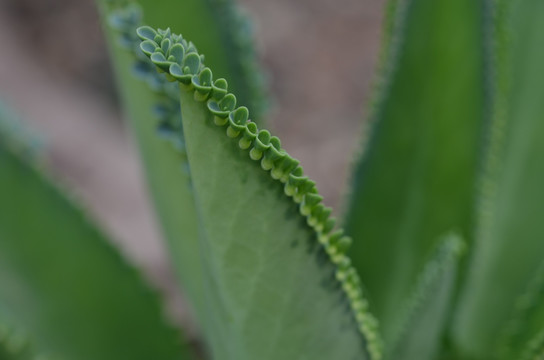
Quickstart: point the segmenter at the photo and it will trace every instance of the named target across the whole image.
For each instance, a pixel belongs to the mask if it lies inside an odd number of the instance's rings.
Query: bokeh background
[[[98,15],[92,0],[0,0],[0,99],[16,112],[45,143],[46,159],[50,171],[78,197],[91,215],[118,243],[125,254],[144,269],[149,280],[166,293],[169,310],[175,318],[187,324],[188,320],[183,301],[176,288],[148,199],[137,153],[124,126]],[[280,137],[285,148],[301,162],[309,176],[315,180],[327,204],[340,211],[352,160],[360,148],[359,142],[371,93],[380,42],[384,0],[241,0],[241,5],[252,19],[261,65],[265,72],[272,102],[269,114],[269,127]]]

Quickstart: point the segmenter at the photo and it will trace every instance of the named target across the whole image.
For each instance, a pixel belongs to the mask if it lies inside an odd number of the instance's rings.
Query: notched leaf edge
[[[130,2],[119,7],[114,7],[114,1],[112,1],[109,17],[108,24],[117,34],[117,44],[134,56],[133,71],[134,76],[147,84],[150,89],[159,96],[159,100],[154,106],[153,111],[154,119],[157,123],[157,134],[172,145],[180,156],[181,170],[187,177],[190,171],[187,160],[183,130],[181,124],[181,117],[178,86],[167,80],[164,73],[160,73],[155,70],[156,66],[149,57],[155,52],[155,44],[154,40],[156,33],[152,28],[143,28],[137,31],[142,24],[142,9],[136,4]],[[170,44],[169,51],[179,57],[184,55],[184,48],[180,45]],[[161,52],[157,61],[162,62],[168,61]],[[147,40],[142,43],[139,38]]]
[[[212,71],[203,64],[202,59],[193,44],[187,41],[180,35],[172,34],[170,29],[153,29],[145,25],[136,30],[145,46],[149,50],[150,34],[154,34],[155,51],[149,56],[159,70],[166,72],[167,79],[179,82],[181,89],[193,92],[195,101],[206,102],[208,110],[214,117],[215,126],[226,127],[226,135],[234,140],[238,140],[239,149],[247,151],[250,158],[255,161],[259,161],[262,169],[269,172],[272,178],[284,184],[284,191],[299,207],[300,214],[306,218],[307,224],[316,231],[318,240],[328,255],[329,259],[336,267],[335,275],[348,299],[354,316],[372,359],[380,359],[382,355],[382,342],[378,332],[378,322],[369,312],[367,300],[363,296],[360,278],[346,253],[352,238],[346,237],[342,229],[334,230],[336,220],[330,216],[332,210],[323,205],[314,182],[309,179],[299,165],[299,161],[290,156],[281,146],[279,138],[273,136],[266,130],[259,130],[256,124],[249,119],[249,110],[245,107],[236,107],[235,95],[227,93],[227,83],[224,78],[213,81]],[[185,50],[181,59],[178,52],[172,53],[172,47],[180,43]]]

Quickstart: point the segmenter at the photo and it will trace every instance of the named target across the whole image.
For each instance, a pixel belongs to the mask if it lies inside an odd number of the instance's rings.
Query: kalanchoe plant
[[[363,153],[355,166],[343,231],[297,160],[289,155],[278,138],[263,128],[262,90],[244,21],[228,0],[132,2],[110,0],[99,3],[127,114],[141,152],[154,202],[174,265],[201,330],[207,358],[232,360],[269,359],[535,360],[544,358],[544,161],[544,70],[544,48],[538,43],[544,31],[544,3],[536,0],[391,0],[388,6],[378,82]],[[1,147],[0,189],[17,189],[13,196],[35,204],[32,216],[39,217],[44,202],[55,208],[39,221],[53,235],[59,254],[51,250],[51,244],[42,242],[33,247],[36,237],[15,212],[0,212],[0,326],[0,355],[12,360],[39,354],[61,359],[158,358],[195,358],[170,342],[172,331],[160,323],[149,295],[133,296],[139,281],[101,240],[88,223],[74,218],[67,202],[36,171],[28,169],[10,146]],[[112,299],[138,298],[128,310],[101,297],[97,299],[102,317],[90,318],[84,313],[95,309],[84,298],[105,290]],[[101,322],[122,332],[123,341],[108,343],[109,332],[100,333]],[[74,263],[64,254],[84,249],[92,254],[82,263]],[[63,307],[70,318],[47,332],[42,321],[64,317]],[[102,284],[80,267],[113,275]],[[56,280],[63,271],[73,275],[64,280],[71,285],[81,278],[87,286],[72,287]],[[145,331],[135,331],[132,322],[143,314]],[[148,345],[120,353],[129,340]],[[36,253],[60,258],[51,267]],[[54,226],[60,215],[70,231]],[[98,337],[93,349],[85,335]],[[194,39],[201,51],[178,32]],[[63,348],[62,338],[73,339]],[[126,285],[112,290],[116,281]]]

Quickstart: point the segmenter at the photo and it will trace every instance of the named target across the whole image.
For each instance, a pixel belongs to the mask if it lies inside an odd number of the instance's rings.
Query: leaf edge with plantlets
[[[157,133],[172,145],[180,155],[181,166],[184,174],[190,181],[189,170],[184,143],[183,129],[181,125],[181,121],[180,104],[178,94],[179,88],[166,79],[164,75],[157,72],[153,63],[140,49],[140,41],[134,31],[143,24],[142,19],[142,11],[141,6],[134,2],[129,2],[122,7],[111,7],[109,17],[107,20],[110,27],[117,32],[117,44],[134,56],[133,71],[134,76],[147,84],[150,90],[162,98],[153,107],[154,120],[158,121],[157,128]]]
[[[245,104],[254,110],[255,121],[263,126],[269,106],[266,85],[266,74],[261,71],[258,59],[258,53],[254,40],[252,22],[242,7],[237,5],[234,0],[189,0],[183,3],[172,0],[165,0],[164,3],[158,4],[151,0],[96,0],[105,5],[108,12],[117,8],[127,8],[135,5],[145,10],[144,15],[146,21],[151,21],[153,26],[169,26],[181,32],[189,31],[194,36],[206,32],[218,34],[198,40],[202,48],[206,47],[205,54],[212,54],[213,65],[221,69],[221,74],[229,79]],[[184,17],[188,10],[203,21],[197,23],[186,21],[187,25],[183,24]],[[217,53],[211,51],[211,46],[221,48]],[[170,14],[161,11],[170,7]],[[134,35],[134,30],[131,34],[125,33],[131,39]]]
[[[189,305],[190,312],[189,322],[194,330],[192,336],[207,330],[202,328],[207,310],[202,306],[203,300],[200,258],[192,255],[198,252],[196,216],[192,187],[181,124],[178,86],[165,80],[164,74],[158,74],[153,63],[140,51],[140,41],[136,34],[136,27],[143,25],[142,18],[152,6],[163,8],[167,5],[172,5],[172,0],[159,4],[147,4],[143,1],[124,0],[105,0],[98,2],[103,28],[109,46],[110,58],[115,69],[116,81],[127,121],[138,149],[140,159],[143,165],[146,184],[159,226],[160,235],[169,247],[169,257],[175,273],[176,281]]]
[[[217,21],[221,24],[220,28],[225,29],[225,33],[221,33],[222,37],[231,46],[233,50],[239,56],[233,56],[228,59],[231,63],[231,67],[237,70],[246,81],[247,89],[248,93],[252,94],[248,105],[256,115],[259,124],[264,125],[263,118],[269,106],[265,88],[265,78],[263,74],[259,69],[256,59],[256,51],[252,36],[252,23],[249,17],[242,11],[243,9],[236,6],[233,0],[208,0],[209,5]]]
[[[314,182],[305,176],[298,160],[291,157],[282,147],[279,139],[266,130],[259,130],[254,122],[249,121],[249,110],[243,106],[236,108],[235,96],[227,93],[227,82],[223,79],[214,80],[211,70],[203,65],[201,57],[192,43],[187,41],[180,35],[172,34],[169,29],[156,31],[149,26],[138,27],[137,33],[142,41],[140,48],[155,64],[159,72],[165,72],[169,81],[178,81],[182,89],[193,92],[195,101],[206,102],[208,111],[213,116],[215,125],[219,127],[226,127],[226,135],[234,140],[238,140],[238,148],[248,151],[248,156],[255,161],[259,161],[263,170],[270,171],[270,176],[284,185],[284,193],[299,205],[299,212],[305,218],[307,223],[316,233],[319,242],[326,252],[331,263],[336,266],[335,276],[350,304],[353,317],[358,325],[359,332],[367,342],[367,347],[372,359],[380,359],[383,350],[376,319],[368,312],[368,302],[363,297],[359,276],[345,253],[352,240],[344,234],[343,230],[333,231],[336,220],[330,217],[332,209],[325,207],[321,202],[323,198],[319,195]]]

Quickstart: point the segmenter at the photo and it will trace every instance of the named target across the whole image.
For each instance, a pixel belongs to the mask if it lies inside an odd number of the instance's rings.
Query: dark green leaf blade
[[[0,324],[12,326],[25,335],[35,352],[41,356],[56,358],[89,360],[104,359],[182,359],[187,357],[176,332],[164,324],[157,299],[143,284],[141,278],[103,238],[78,210],[52,186],[46,180],[36,169],[25,164],[19,157],[5,147],[6,141],[0,137]]]
[[[540,1],[521,0],[494,2],[493,15],[494,27],[491,31],[494,35],[493,62],[497,65],[490,141],[486,156],[485,172],[481,187],[480,211],[475,249],[467,283],[463,290],[454,329],[455,340],[463,353],[472,357],[488,356],[490,349],[496,348],[500,333],[513,310],[517,298],[523,293],[544,257],[544,223],[543,219],[544,207],[544,143],[542,139],[544,132],[544,103],[542,99],[544,92],[544,49],[541,45],[541,36],[544,32],[544,3]]]
[[[385,334],[389,333],[403,301],[407,297],[419,271],[435,246],[435,241],[445,232],[455,229],[466,239],[470,239],[474,188],[483,111],[483,66],[481,1],[467,0],[401,0],[392,6],[397,15],[388,43],[392,48],[385,52],[392,58],[386,61],[383,87],[373,113],[369,145],[355,171],[350,206],[346,221],[346,231],[355,241],[350,253],[371,298],[371,305],[379,320]]]

